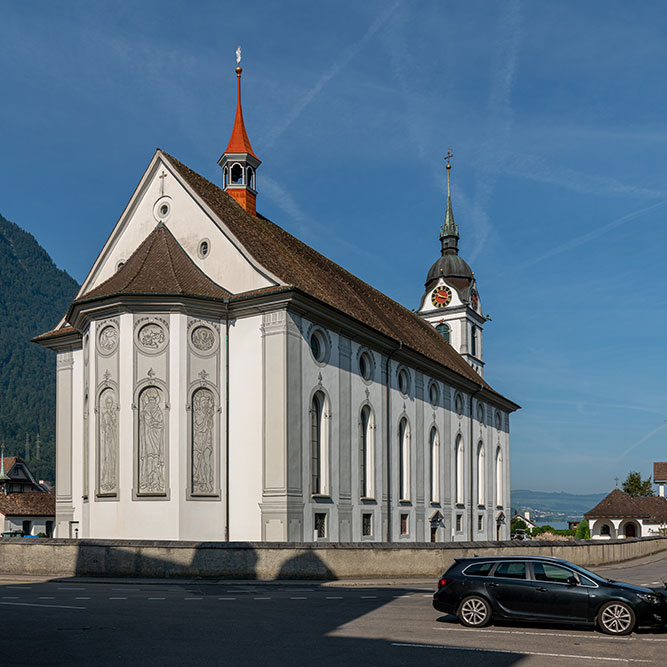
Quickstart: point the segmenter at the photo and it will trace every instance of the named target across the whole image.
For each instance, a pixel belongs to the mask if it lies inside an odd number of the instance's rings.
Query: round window
[[[431,383],[429,390],[429,395],[430,401],[433,406],[437,405],[439,401],[439,393],[437,385],[435,383]]]
[[[409,377],[407,371],[404,369],[400,369],[398,377],[398,382],[399,390],[402,394],[407,395],[409,390]]]
[[[170,216],[171,210],[171,200],[167,197],[163,196],[155,202],[153,209],[153,214],[156,220],[160,221],[164,221]]]
[[[326,350],[324,339],[320,331],[315,331],[311,334],[310,341],[310,346],[312,354],[316,361],[323,362]]]
[[[166,204],[162,204],[159,210],[161,218],[162,217],[166,217],[169,212],[169,206]]]
[[[200,258],[205,258],[209,254],[210,250],[210,243],[208,239],[202,239],[198,247],[198,254]]]
[[[359,370],[361,375],[364,380],[368,381],[372,378],[373,372],[373,367],[372,362],[368,353],[364,352],[359,358]]]

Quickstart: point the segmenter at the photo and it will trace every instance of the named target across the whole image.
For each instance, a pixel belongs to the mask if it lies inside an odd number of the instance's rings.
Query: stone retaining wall
[[[272,580],[277,579],[310,579],[439,577],[456,558],[477,555],[543,555],[563,558],[588,567],[629,560],[667,550],[667,538],[553,542],[546,541],[453,543],[435,545],[393,544],[331,544],[241,543],[117,540],[91,540],[0,538],[0,575],[30,574],[51,576],[172,577],[195,577]]]

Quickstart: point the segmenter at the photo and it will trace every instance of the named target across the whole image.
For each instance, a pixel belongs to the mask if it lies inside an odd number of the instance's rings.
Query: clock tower
[[[458,255],[459,230],[454,220],[451,193],[450,175],[451,167],[450,160],[453,156],[450,151],[446,157],[447,181],[448,188],[445,220],[440,231],[441,255],[429,270],[425,284],[425,292],[421,300],[417,313],[434,327],[464,358],[476,372],[483,376],[483,368],[482,333],[484,324],[489,318],[482,314],[481,305],[474,274],[467,263]]]

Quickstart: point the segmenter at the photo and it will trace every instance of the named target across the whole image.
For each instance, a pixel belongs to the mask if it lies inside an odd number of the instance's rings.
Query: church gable
[[[278,285],[279,281],[255,261],[227,228],[222,219],[211,211],[173,167],[162,151],[158,150],[77,295],[77,300],[87,298],[118,272],[158,225],[163,224],[190,259],[210,280],[233,294]],[[229,207],[237,206],[230,200]]]

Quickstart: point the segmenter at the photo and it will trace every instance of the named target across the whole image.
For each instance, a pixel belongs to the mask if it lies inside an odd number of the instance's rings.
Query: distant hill
[[[34,237],[0,215],[0,437],[6,445],[5,455],[25,457],[36,477],[53,481],[55,476],[55,354],[30,342],[31,338],[50,329],[60,320],[79,287],[76,281],[56,266]]]
[[[581,519],[585,513],[594,507],[608,494],[604,493],[582,494],[574,494],[562,492],[549,492],[526,490],[511,490],[511,504],[513,509],[522,513],[527,510],[531,512],[531,518],[542,524],[551,521],[566,521],[570,519]]]

